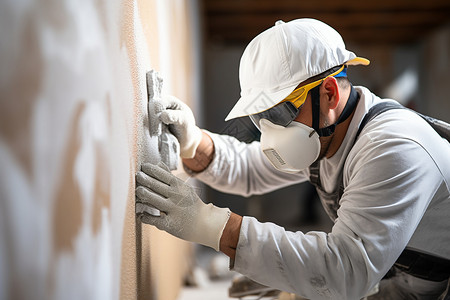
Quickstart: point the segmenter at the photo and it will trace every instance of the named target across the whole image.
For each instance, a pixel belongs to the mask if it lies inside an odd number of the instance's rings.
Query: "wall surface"
[[[195,106],[199,95],[196,81],[200,74],[196,54],[198,47],[196,1],[138,0],[111,1],[67,0],[23,1],[8,0],[0,2],[0,252],[0,299],[175,299],[189,262],[190,245],[134,220],[134,175],[141,162],[158,162],[161,156],[158,150],[158,137],[150,137],[144,126],[148,124],[145,73],[151,69],[158,70],[164,81],[163,92],[173,94]]]

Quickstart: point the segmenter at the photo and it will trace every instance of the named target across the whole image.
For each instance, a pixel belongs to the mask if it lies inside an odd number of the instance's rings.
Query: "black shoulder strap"
[[[395,109],[409,109],[396,102],[383,102],[378,104],[377,104],[370,108],[368,112],[364,117],[360,125],[356,135],[355,140],[357,139],[360,133],[366,124],[371,120],[380,114],[388,110]],[[432,128],[442,137],[449,141],[450,141],[450,124],[440,120],[419,113],[412,110],[410,110],[420,116],[426,121],[427,121]]]
[[[382,102],[371,107],[368,112],[364,117],[362,120],[358,130],[356,134],[355,140],[359,137],[360,133],[367,123],[380,114],[386,111],[393,109],[401,109],[405,108],[405,107],[398,103],[394,102]]]
[[[446,139],[446,140],[450,142],[450,124],[438,119],[415,112],[428,122],[433,129],[442,137]]]

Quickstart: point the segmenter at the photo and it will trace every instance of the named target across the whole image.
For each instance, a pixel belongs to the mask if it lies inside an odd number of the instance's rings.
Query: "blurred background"
[[[225,117],[239,97],[239,61],[246,45],[258,34],[280,20],[286,21],[308,17],[324,21],[341,33],[348,49],[371,60],[370,66],[349,68],[349,77],[353,84],[366,86],[379,96],[392,98],[418,111],[450,122],[449,76],[450,70],[450,2],[446,0],[388,0],[368,1],[346,0],[126,0],[118,1],[96,0],[2,0],[0,7],[0,299],[142,299],[159,300],[228,299],[228,289],[237,274],[228,271],[228,259],[214,251],[182,241],[152,227],[141,224],[135,217],[134,175],[143,162],[157,163],[163,159],[160,136],[149,135],[148,94],[146,75],[151,69],[157,71],[163,80],[162,93],[176,95],[191,107],[200,126],[211,131],[233,135],[245,142],[257,141],[259,134],[247,117],[224,123]],[[329,230],[331,225],[310,185],[302,183],[262,196],[245,198],[223,194],[200,184],[198,191],[204,201],[228,207],[238,214],[255,216],[261,222],[274,222],[290,230]]]

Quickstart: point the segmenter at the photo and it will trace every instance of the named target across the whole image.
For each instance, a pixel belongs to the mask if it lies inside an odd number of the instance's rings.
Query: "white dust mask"
[[[275,168],[281,171],[289,173],[296,173],[308,167],[318,158],[320,151],[320,143],[319,136],[314,129],[296,121],[292,122],[286,127],[274,124],[266,119],[261,119],[259,123],[261,130],[261,137],[260,141],[261,149]]]

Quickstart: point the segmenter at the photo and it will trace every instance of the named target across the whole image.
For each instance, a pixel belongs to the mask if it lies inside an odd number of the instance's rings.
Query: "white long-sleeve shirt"
[[[396,109],[385,112],[366,125],[355,145],[354,138],[363,117],[371,107],[382,100],[363,87],[355,87],[361,96],[343,143],[334,156],[320,161],[320,175],[323,188],[329,193],[336,189],[339,170],[343,167],[344,193],[339,203],[338,216],[330,233],[320,232],[290,232],[272,223],[261,223],[250,217],[243,218],[234,264],[235,270],[263,284],[314,299],[360,299],[384,276],[406,246],[424,252],[450,259],[450,194],[449,190],[450,174],[450,145],[435,132],[421,117],[410,111]],[[287,174],[274,169],[260,149],[259,143],[245,144],[231,137],[209,133],[215,144],[215,156],[209,167],[196,177],[219,191],[246,196],[265,193],[279,188],[308,180],[310,175],[307,169],[296,174]]]

